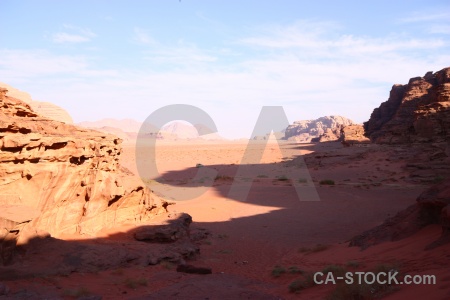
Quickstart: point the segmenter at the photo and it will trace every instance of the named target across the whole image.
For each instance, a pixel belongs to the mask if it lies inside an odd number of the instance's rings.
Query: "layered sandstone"
[[[344,117],[338,116],[326,116],[314,120],[310,120],[296,121],[291,125],[286,128],[285,133],[285,139],[300,142],[311,142],[312,139],[317,139],[314,141],[323,141],[338,140],[341,127],[353,124],[351,120]]]
[[[84,234],[92,234],[103,228],[124,223],[137,223],[150,219],[157,211],[164,211],[165,203],[150,192],[147,188],[133,184],[127,179],[119,164],[120,146],[121,140],[112,135],[77,127],[40,116],[25,102],[8,96],[6,89],[0,89],[0,222],[2,230],[0,234],[1,248],[4,262],[9,260],[10,250],[22,230],[31,233],[47,232],[54,236],[77,233]]]
[[[379,143],[390,143],[429,142],[450,142],[450,68],[445,68],[435,73],[429,72],[423,77],[411,78],[408,84],[404,85],[395,84],[392,88],[389,99],[374,110],[369,120],[364,123],[365,134],[373,141]]]

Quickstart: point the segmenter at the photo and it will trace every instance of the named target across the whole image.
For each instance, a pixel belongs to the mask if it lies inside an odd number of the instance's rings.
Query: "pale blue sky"
[[[406,83],[409,78],[450,66],[450,5],[448,1],[351,1],[340,3],[333,1],[127,1],[0,1],[0,80],[30,93],[35,100],[50,101],[67,109],[76,122],[97,120],[108,117],[143,120],[155,110],[165,105],[179,103],[197,105],[212,116],[221,134],[227,137],[249,137],[262,105],[282,105],[291,121],[316,118],[326,115],[342,115],[359,122],[366,121],[374,108],[387,99],[391,86],[395,83]]]

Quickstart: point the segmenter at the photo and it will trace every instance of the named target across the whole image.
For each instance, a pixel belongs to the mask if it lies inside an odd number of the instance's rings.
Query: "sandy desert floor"
[[[164,196],[175,205],[169,205],[169,212],[188,212],[194,221],[190,228],[205,228],[211,233],[201,244],[201,253],[190,264],[212,268],[212,275],[196,275],[175,272],[175,265],[167,263],[141,268],[124,268],[93,273],[74,273],[63,276],[54,276],[15,281],[8,284],[12,290],[28,289],[47,290],[64,298],[72,299],[85,294],[100,295],[107,299],[324,299],[336,290],[336,285],[315,285],[294,293],[290,292],[297,282],[305,282],[312,273],[334,265],[339,265],[347,271],[366,271],[382,267],[395,268],[402,274],[431,274],[437,277],[437,285],[401,285],[387,288],[385,299],[450,299],[450,245],[442,246],[429,251],[422,250],[440,235],[441,229],[437,225],[424,228],[420,233],[397,242],[386,242],[362,251],[345,243],[352,237],[379,224],[390,216],[414,203],[416,198],[430,183],[413,181],[404,167],[403,158],[393,159],[393,153],[402,153],[407,150],[385,146],[355,147],[344,148],[340,143],[297,144],[272,142],[248,146],[243,142],[161,142],[157,143],[155,158],[146,157],[146,148],[137,148],[132,144],[123,144],[122,165],[137,175],[136,156],[140,165],[145,160],[155,160],[161,177],[155,178],[141,178],[152,190]],[[316,188],[320,201],[309,201],[297,193],[294,187],[311,184],[310,178]],[[238,173],[244,154],[249,158],[261,157],[260,162],[245,163],[245,173]],[[204,192],[191,199],[176,200],[177,195],[187,195],[193,190]],[[210,171],[204,176],[191,180],[201,169]],[[311,177],[301,171],[307,166]],[[343,291],[337,299],[347,299]],[[250,183],[251,187],[246,197],[244,192]],[[115,231],[127,232],[126,226]],[[101,232],[97,237],[106,237],[107,233]]]

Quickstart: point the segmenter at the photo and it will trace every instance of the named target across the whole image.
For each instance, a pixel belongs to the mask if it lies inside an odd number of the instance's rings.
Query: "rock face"
[[[364,134],[364,129],[362,125],[360,124],[352,124],[354,125],[342,126],[340,130],[340,135],[339,139],[342,143],[345,146],[368,144],[370,143],[370,139],[367,138]]]
[[[291,125],[286,128],[285,135],[285,139],[300,142],[310,142],[314,137],[318,141],[336,140],[339,138],[341,126],[353,125],[352,121],[344,117],[338,116],[326,116],[315,120],[296,121]]]
[[[450,182],[446,181],[431,187],[420,195],[417,199],[417,203],[398,213],[394,217],[387,219],[384,223],[353,238],[350,242],[350,246],[357,246],[364,248],[386,241],[393,241],[408,237],[417,232],[424,227],[431,224],[441,224],[443,232],[440,238],[429,245],[426,248],[430,249],[448,242],[450,242],[450,218],[449,214],[450,206]]]
[[[32,100],[31,96],[27,93],[14,88],[6,84],[0,82],[0,88],[6,89],[6,95],[13,98],[18,99],[28,104],[37,114],[45,117],[49,119],[58,121],[63,122],[68,124],[72,124],[73,122],[72,118],[68,112],[62,108],[52,103],[48,102],[44,102]]]
[[[47,232],[56,237],[65,234],[92,234],[102,228],[122,223],[138,223],[150,218],[159,211],[165,211],[164,201],[159,199],[143,186],[137,186],[129,181],[119,165],[120,146],[121,140],[114,136],[91,130],[83,129],[71,125],[41,117],[25,102],[8,96],[6,89],[0,89],[0,226],[0,240],[3,262],[7,263],[11,258],[11,252],[16,240],[24,237],[22,230],[32,236]]]
[[[423,77],[410,78],[408,85],[401,85],[397,84],[392,87],[389,99],[374,110],[369,120],[364,123],[365,134],[374,142],[383,143],[434,142],[448,142],[450,138],[450,68],[445,68],[435,73],[429,72]]]

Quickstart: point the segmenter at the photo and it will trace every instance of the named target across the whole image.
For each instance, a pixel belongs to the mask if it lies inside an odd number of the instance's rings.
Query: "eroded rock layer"
[[[19,231],[25,226],[29,232],[48,232],[53,236],[78,233],[91,234],[103,228],[123,223],[136,223],[147,220],[159,211],[165,211],[165,202],[154,195],[145,187],[136,185],[129,181],[119,165],[120,146],[121,140],[115,136],[74,126],[42,117],[35,113],[28,104],[20,100],[7,96],[5,89],[0,89],[0,222],[5,230],[0,233],[0,241],[17,240]]]

